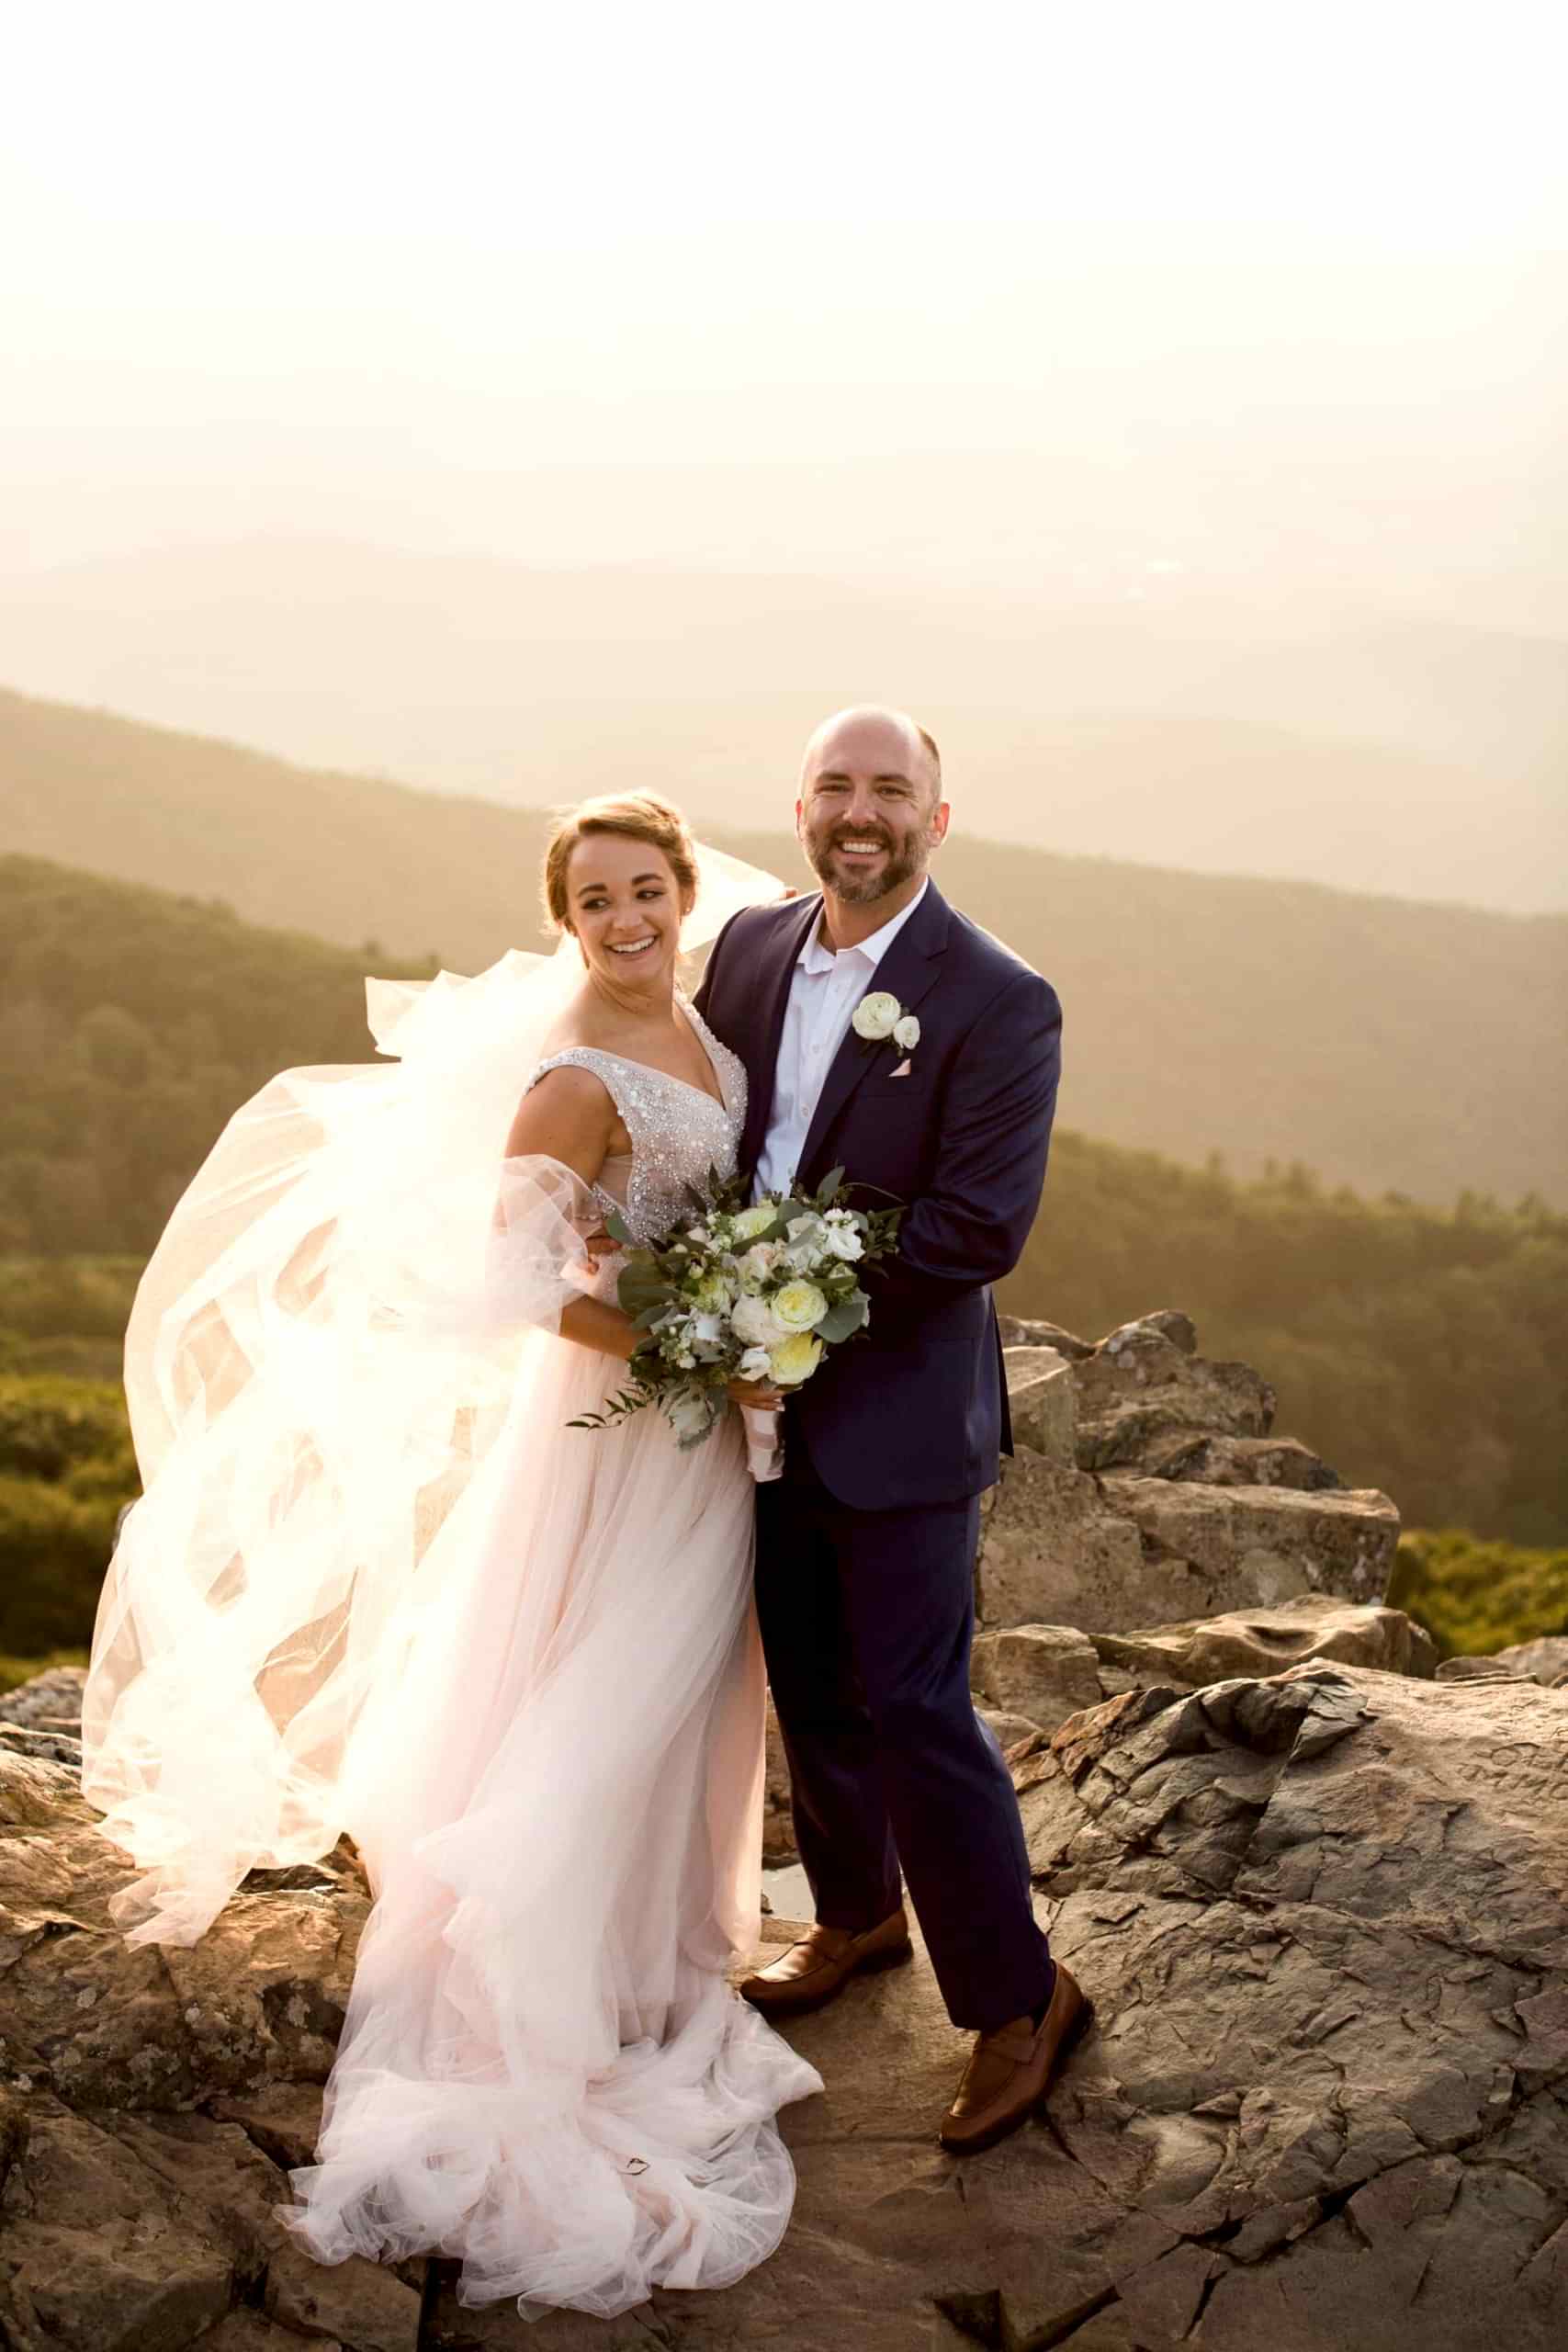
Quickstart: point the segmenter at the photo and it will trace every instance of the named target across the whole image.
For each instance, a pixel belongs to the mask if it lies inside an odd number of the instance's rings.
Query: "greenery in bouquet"
[[[601,1429],[657,1401],[686,1450],[706,1440],[724,1415],[728,1384],[735,1378],[794,1389],[813,1374],[828,1349],[850,1339],[867,1323],[871,1306],[859,1270],[895,1250],[901,1207],[863,1211],[842,1198],[842,1168],[831,1171],[815,1193],[744,1204],[739,1181],[725,1182],[711,1170],[706,1189],[691,1191],[691,1215],[652,1247],[635,1247],[622,1219],[609,1216],[605,1228],[626,1253],[617,1285],[619,1303],[643,1334],[631,1359],[629,1384],[603,1410],[572,1421],[572,1427]]]

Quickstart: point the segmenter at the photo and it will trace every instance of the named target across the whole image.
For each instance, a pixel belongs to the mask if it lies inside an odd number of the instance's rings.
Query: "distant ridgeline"
[[[1470,1195],[1447,1210],[1327,1190],[1299,1167],[1250,1182],[1066,1132],[1057,1132],[1042,1216],[1002,1303],[1096,1337],[1159,1304],[1179,1304],[1196,1316],[1206,1354],[1235,1354],[1260,1367],[1280,1391],[1281,1421],[1359,1483],[1384,1487],[1413,1526],[1457,1526],[1536,1546],[1568,1541],[1568,1218],[1530,1201],[1510,1208]],[[367,963],[390,975],[430,969],[245,925],[225,909],[18,857],[0,862],[0,1376],[111,1380],[137,1266],[230,1111],[280,1067],[372,1058],[361,986]],[[76,1439],[65,1393],[51,1389],[45,1419],[67,1450],[87,1549],[97,1544],[105,1483],[89,1473],[105,1399],[85,1398]]]
[[[1395,1187],[1422,1201],[1447,1202],[1464,1185],[1510,1202],[1532,1192],[1568,1209],[1568,1123],[1560,1091],[1542,1080],[1558,1061],[1568,987],[1568,916],[1519,917],[1260,876],[1217,875],[1009,844],[975,834],[960,742],[948,745],[957,820],[934,868],[944,893],[1054,981],[1066,1008],[1063,1120],[1077,1131],[1199,1166],[1217,1148],[1242,1174],[1297,1159],[1366,1193]],[[453,970],[478,971],[510,946],[534,946],[546,811],[303,767],[227,743],[0,690],[0,849],[232,905],[247,922],[298,927],[357,956],[367,935],[409,956],[434,948]],[[804,888],[810,879],[790,826],[789,747],[781,745],[776,830],[716,840]],[[528,787],[541,804],[616,781],[585,748],[583,768],[533,775]],[[1050,782],[1021,749],[1018,790],[1048,803]],[[736,807],[760,804],[755,776],[737,778]],[[1271,776],[1261,760],[1253,788],[1266,800]]]

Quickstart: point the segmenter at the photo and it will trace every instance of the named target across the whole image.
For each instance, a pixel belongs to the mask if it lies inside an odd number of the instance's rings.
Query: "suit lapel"
[[[755,1168],[772,1113],[778,1055],[795,967],[803,946],[821,914],[821,896],[814,894],[776,925],[758,961],[753,1001],[757,1005],[756,1053],[750,1063],[747,1124],[740,1156],[742,1168]]]
[[[951,912],[933,883],[929,883],[923,899],[879,963],[864,991],[894,994],[905,1012],[915,1010],[937,981],[946,944]],[[861,1079],[883,1062],[890,1071],[901,1057],[889,1040],[867,1041],[851,1024],[829,1070],[800,1154],[800,1178],[804,1183]]]

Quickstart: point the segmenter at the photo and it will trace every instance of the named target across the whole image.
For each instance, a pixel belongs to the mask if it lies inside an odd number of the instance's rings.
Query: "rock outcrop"
[[[1321,1596],[1306,1596],[1272,1609],[1236,1612],[1209,1620],[1091,1637],[1106,1696],[1131,1688],[1166,1685],[1187,1690],[1241,1676],[1268,1676],[1316,1657],[1430,1679],[1438,1665],[1436,1646],[1426,1631],[1400,1611],[1379,1605],[1353,1604]]]
[[[22,1753],[0,1742],[0,2341],[9,2352],[175,2352],[199,2340],[224,2352],[279,2352],[326,2338],[352,2352],[415,2352],[424,2265],[397,2272],[356,2260],[328,2271],[301,2255],[276,2217],[289,2197],[282,2165],[310,2161],[368,1896],[346,1854],[310,1869],[255,1875],[199,1944],[186,1951],[128,1946],[108,1917],[107,1900],[132,1874],[96,1832],[70,1765]],[[69,1738],[69,1733],[31,1729],[21,1739]]]
[[[1438,1667],[1428,1637],[1381,1599],[1399,1523],[1386,1497],[1348,1491],[1310,1449],[1272,1432],[1273,1393],[1246,1366],[1204,1362],[1190,1318],[1166,1309],[1093,1345],[1053,1326],[1013,1327],[1007,1353],[1019,1450],[984,1512],[973,1688],[1013,1766],[1042,1918],[1100,2015],[1039,2120],[987,2155],[954,2164],[933,2137],[964,2056],[923,1956],[790,2029],[829,2087],[784,2117],[800,2178],[795,2224],[773,2260],[722,2294],[666,2296],[611,2324],[558,2312],[525,2329],[511,2306],[459,2310],[446,2264],[313,2266],[280,2225],[288,2166],[309,2162],[368,1897],[353,1854],[251,1879],[195,1951],[127,1947],[107,1908],[129,1876],[76,1793],[81,1674],[57,1669],[0,1702],[0,2346],[6,2352],[330,2351],[724,2352],[771,2342],[794,2352],[1560,2352],[1568,2330],[1568,1699],[1553,1641]],[[770,1860],[793,1855],[783,1745],[771,1717],[764,1837]]]
[[[447,2352],[501,2344],[537,2352],[725,2352],[768,2342],[807,2352],[1068,2345],[1092,2352],[1466,2352],[1495,2339],[1516,2352],[1558,2352],[1568,2316],[1568,1696],[1517,1677],[1446,1682],[1317,1659],[1280,1675],[1127,1690],[1013,1751],[1041,1916],[1100,2015],[1036,2124],[961,2165],[941,2155],[933,2132],[964,2055],[922,1955],[790,2029],[829,2087],[784,2117],[801,2185],[793,2229],[772,2261],[725,2293],[667,2296],[614,2324],[558,2313],[525,2330],[512,2309],[459,2310],[446,2266],[310,2265],[279,2228],[285,2166],[308,2160],[367,1897],[349,1857],[251,1881],[194,1952],[126,1948],[105,1911],[125,1871],[94,1831],[67,1767],[0,1751],[0,2339],[10,2352]],[[1084,1659],[1071,1641],[1047,1644],[1077,1674]]]
[[[839,2002],[789,2030],[826,2078],[826,2094],[785,2114],[800,2188],[792,2231],[771,2262],[723,2295],[663,2295],[617,2324],[554,2315],[527,2333],[528,2352],[728,2352],[773,2343],[793,2352],[909,2352],[1066,2346],[1078,2352],[1561,2352],[1568,2322],[1568,1698],[1520,1680],[1475,1687],[1316,1663],[1190,1694],[1134,1692],[1087,1713],[1016,1761],[1043,1921],[1100,2012],[1040,2120],[987,2154],[954,2164],[932,2138],[964,2056],[925,1963],[852,1984]],[[463,2312],[443,2296],[430,2341],[450,2346],[520,2345],[511,2314]]]
[[[1375,1490],[1345,1490],[1334,1471],[1302,1444],[1272,1433],[1273,1390],[1247,1366],[1202,1359],[1191,1318],[1167,1308],[1089,1343],[1053,1324],[1003,1318],[1003,1335],[1015,1450],[982,1506],[974,1686],[977,1702],[1009,1745],[1021,1720],[1053,1731],[1075,1711],[1148,1678],[1099,1645],[1102,1636],[1131,1636],[1179,1648],[1207,1622],[1224,1620],[1213,1672],[1269,1672],[1315,1654],[1421,1674],[1432,1671],[1431,1645],[1405,1618],[1380,1610],[1401,1528],[1394,1504]],[[794,1857],[787,1770],[776,1724],[771,1721],[763,1849],[773,1864]]]
[[[985,1507],[976,1578],[977,1610],[983,1624],[1063,1623],[1093,1633],[1188,1621],[1322,1591],[1361,1602],[1382,1600],[1399,1533],[1398,1511],[1375,1490],[1344,1490],[1335,1472],[1298,1441],[1273,1435],[1274,1391],[1248,1366],[1200,1357],[1190,1318],[1165,1309],[1115,1330],[1094,1347],[1052,1326],[1010,1321],[1003,1327],[1017,1447]]]
[[[1550,1686],[1560,1686],[1568,1676],[1568,1633],[1537,1638],[1508,1646],[1495,1655],[1494,1664],[1506,1665],[1512,1671]]]
[[[1429,1679],[1437,1668],[1436,1648],[1426,1632],[1398,1610],[1309,1595],[1272,1610],[1254,1610],[1196,1622],[1087,1635],[1068,1626],[1030,1625],[980,1632],[974,1644],[972,1682],[978,1705],[1026,1719],[1030,1728],[1054,1732],[1078,1711],[1138,1688],[1190,1689],[1240,1676],[1265,1677],[1316,1657]],[[787,1777],[780,1785],[787,1804]]]

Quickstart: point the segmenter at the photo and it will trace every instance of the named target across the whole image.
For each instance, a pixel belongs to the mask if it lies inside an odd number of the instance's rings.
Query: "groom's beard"
[[[847,835],[854,840],[876,839],[888,854],[883,868],[874,875],[844,871],[836,865],[832,853],[846,828],[838,827],[832,839],[823,842],[808,837],[807,844],[808,858],[821,883],[846,905],[872,905],[925,870],[934,841],[929,827],[906,836],[901,845],[879,830],[868,828]]]

